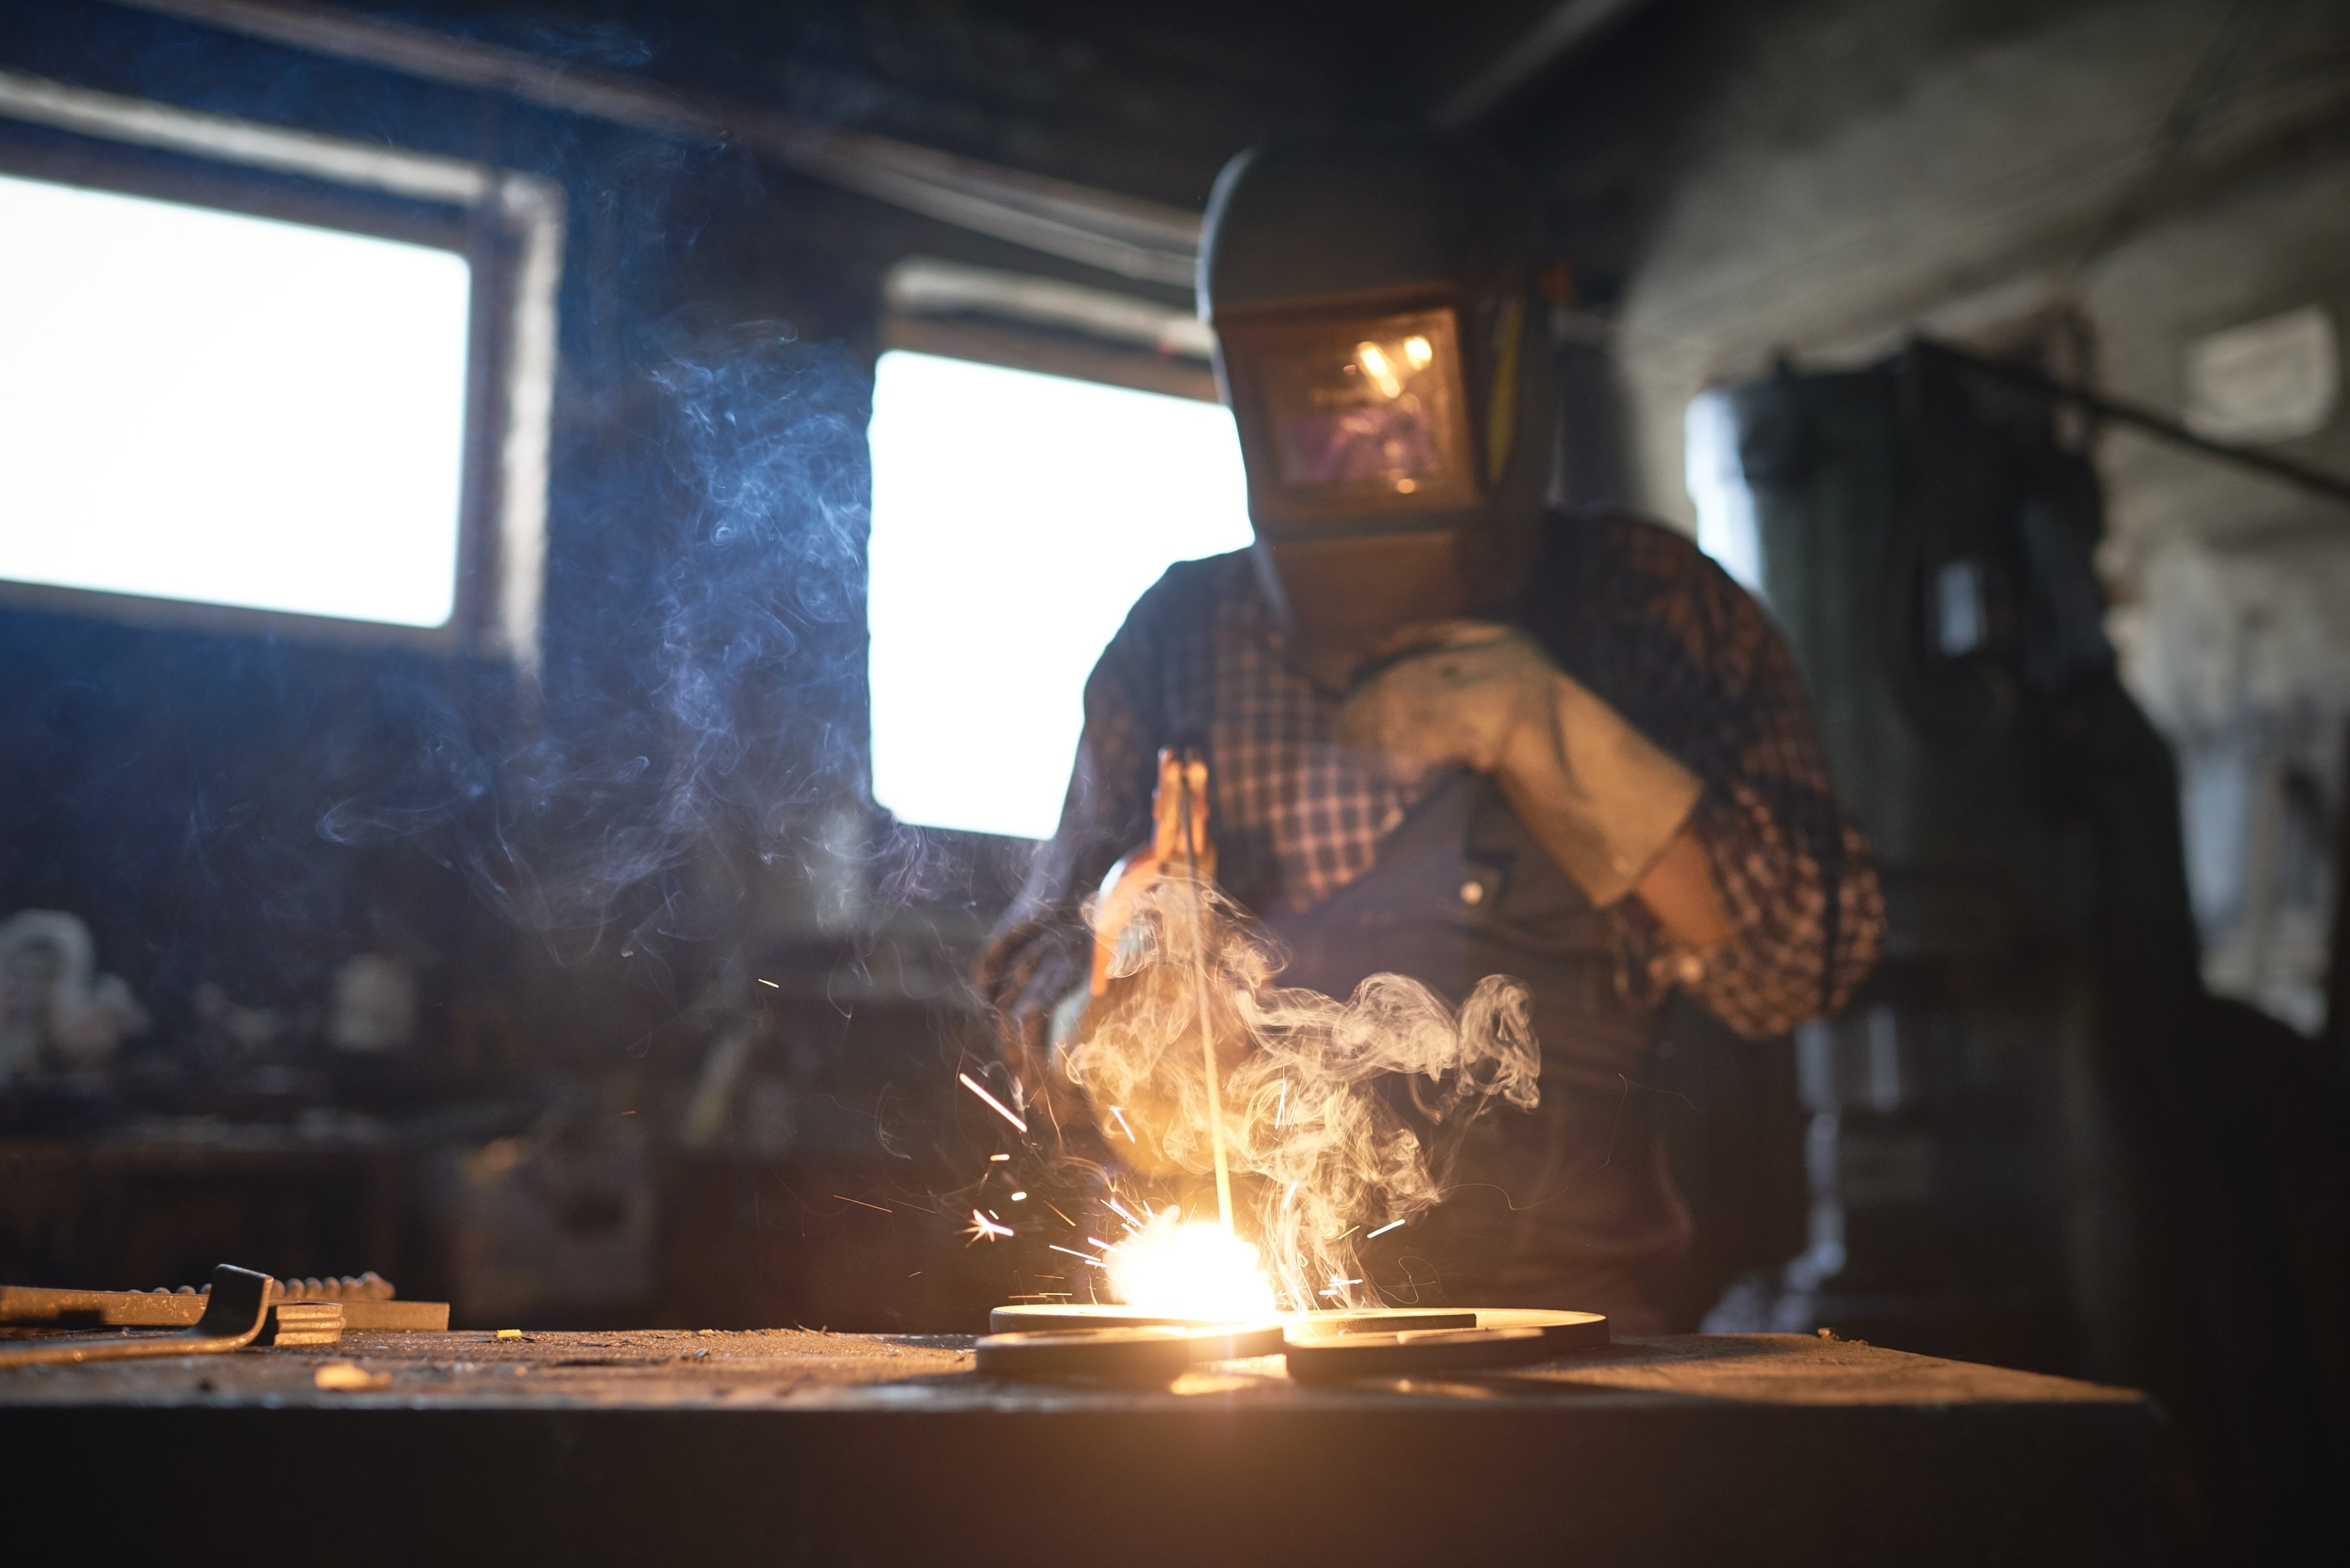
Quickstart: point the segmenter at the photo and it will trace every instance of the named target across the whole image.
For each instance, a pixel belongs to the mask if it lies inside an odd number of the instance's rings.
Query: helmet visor
[[[1453,509],[1473,503],[1477,494],[1455,313],[1442,307],[1374,316],[1347,315],[1218,324],[1226,375],[1248,464],[1253,510],[1261,522],[1334,520]]]

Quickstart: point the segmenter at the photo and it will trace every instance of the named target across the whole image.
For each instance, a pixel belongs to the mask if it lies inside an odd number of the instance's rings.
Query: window
[[[1747,485],[1739,452],[1736,418],[1727,394],[1720,390],[1704,393],[1690,404],[1685,413],[1685,487],[1697,513],[1699,546],[1731,577],[1758,597],[1764,597],[1761,544],[1752,494]]]
[[[456,607],[472,272],[463,255],[428,246],[138,197],[0,176],[0,575],[21,583],[424,628],[446,625]]]
[[[535,668],[563,202],[552,182],[473,163],[203,114],[0,70],[0,600],[140,621],[384,640],[508,656],[527,676]]]
[[[920,353],[890,351],[879,361],[870,435],[873,473],[869,614],[874,792],[881,804],[910,824],[1035,838],[1054,830],[1080,728],[1083,681],[1136,598],[1173,562],[1238,549],[1251,539],[1238,442],[1228,411],[1213,403]]]

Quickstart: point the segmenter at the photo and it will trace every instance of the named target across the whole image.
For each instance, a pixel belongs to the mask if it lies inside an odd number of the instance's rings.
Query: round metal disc
[[[1300,1381],[1315,1382],[1360,1377],[1419,1375],[1520,1365],[1545,1359],[1553,1353],[1541,1329],[1531,1327],[1494,1328],[1481,1327],[1296,1337],[1287,1341],[1286,1358],[1290,1376]]]
[[[1482,1328],[1534,1328],[1544,1334],[1546,1355],[1606,1347],[1611,1342],[1608,1318],[1603,1314],[1583,1312],[1505,1308],[1475,1308],[1476,1325]]]
[[[995,1307],[990,1314],[990,1333],[1042,1332],[1076,1328],[1169,1326],[1213,1327],[1232,1320],[1150,1314],[1121,1305],[1099,1303],[1021,1303]],[[1476,1309],[1405,1307],[1358,1309],[1283,1314],[1282,1321],[1295,1332],[1317,1334],[1481,1326]]]
[[[1095,1303],[1026,1303],[998,1306],[990,1311],[990,1334],[1051,1332],[1079,1329],[1158,1327],[1207,1328],[1220,1326],[1235,1320],[1152,1314],[1120,1305]]]
[[[1268,1323],[1192,1327],[1168,1325],[1071,1328],[1052,1331],[1003,1333],[983,1337],[975,1345],[977,1369],[983,1373],[1018,1378],[1094,1376],[1115,1378],[1173,1377],[1193,1364],[1281,1353],[1284,1337],[1280,1324]]]
[[[1387,1333],[1448,1328],[1472,1328],[1482,1325],[1478,1313],[1473,1309],[1403,1307],[1349,1309],[1284,1315],[1284,1321],[1292,1334],[1303,1336],[1341,1334]]]

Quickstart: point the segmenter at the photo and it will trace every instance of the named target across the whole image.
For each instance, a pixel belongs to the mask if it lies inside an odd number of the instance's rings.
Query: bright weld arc
[[[966,1073],[958,1073],[958,1078],[962,1084],[1024,1135],[1028,1132],[1028,1124],[984,1087]]]

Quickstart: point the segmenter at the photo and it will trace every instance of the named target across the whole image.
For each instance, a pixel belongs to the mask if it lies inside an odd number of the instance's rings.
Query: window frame
[[[0,579],[0,607],[232,635],[262,635],[508,659],[534,680],[538,668],[549,443],[564,212],[561,188],[551,181],[494,167],[186,110],[0,70],[0,174],[432,246],[463,255],[472,270],[456,576],[451,617],[430,628]]]

